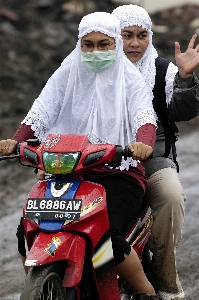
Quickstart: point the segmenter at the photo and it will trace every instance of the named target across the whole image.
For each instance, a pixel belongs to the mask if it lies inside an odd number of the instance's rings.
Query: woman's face
[[[121,33],[124,45],[124,51],[128,59],[133,63],[138,62],[143,56],[149,44],[149,34],[147,30],[142,28],[143,27],[135,26],[131,26],[123,28]]]
[[[110,37],[107,35],[100,32],[93,32],[89,33],[83,37],[82,36],[81,43],[81,48],[82,52],[86,52],[101,51],[111,50],[115,49],[115,42],[114,38]]]

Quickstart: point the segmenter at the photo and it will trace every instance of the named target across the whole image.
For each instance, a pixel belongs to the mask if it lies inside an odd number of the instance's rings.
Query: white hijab
[[[151,20],[146,10],[139,6],[129,4],[131,5],[126,5],[120,6],[114,10],[113,11],[112,13],[120,22],[121,29],[124,29],[126,27],[133,26],[137,26],[142,27],[142,28],[147,30],[149,34],[149,44],[143,56],[138,62],[134,63],[134,64],[139,70],[143,76],[145,80],[149,85],[151,89],[153,89],[155,82],[155,77],[156,71],[155,64],[155,60],[158,55],[157,51],[156,50],[152,44],[152,37],[153,33],[151,29],[152,25],[152,24]]]
[[[30,125],[35,134],[40,140],[44,140],[49,133],[87,134],[91,143],[112,143],[124,146],[136,140],[136,131],[143,125],[147,123],[156,125],[152,103],[152,94],[139,71],[133,65],[123,54],[123,44],[120,32],[120,26],[119,22],[113,15],[103,12],[96,12],[88,15],[83,18],[79,25],[79,39],[75,48],[72,52],[63,62],[56,72],[51,76],[39,97],[35,100],[31,109],[22,123]],[[116,60],[111,66],[104,70],[96,73],[81,62],[81,38],[92,31],[101,32],[115,39],[116,47]]]
[[[113,10],[112,14],[117,18],[120,22],[121,29],[131,26],[138,26],[143,28],[147,30],[149,34],[149,44],[143,56],[139,61],[134,64],[139,70],[143,76],[146,82],[153,91],[155,83],[156,69],[155,64],[155,60],[158,56],[158,54],[152,43],[152,34],[153,36],[152,27],[152,22],[150,17],[146,10],[139,6],[130,4],[121,6],[120,6]],[[166,95],[166,100],[167,104],[170,103],[172,97],[173,91],[173,82],[176,72],[177,74],[178,68],[174,64],[170,63],[168,69],[166,76],[166,85],[165,89]]]

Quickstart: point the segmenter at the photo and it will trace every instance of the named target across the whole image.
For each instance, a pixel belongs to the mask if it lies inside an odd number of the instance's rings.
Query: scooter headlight
[[[80,156],[80,152],[68,153],[57,153],[43,152],[43,162],[45,169],[46,172],[51,174],[56,175],[61,174],[59,175],[64,175],[72,173],[76,166],[79,160]]]

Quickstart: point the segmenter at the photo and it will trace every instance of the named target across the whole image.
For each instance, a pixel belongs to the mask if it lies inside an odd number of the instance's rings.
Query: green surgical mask
[[[94,71],[97,72],[101,71],[109,67],[116,59],[116,51],[114,50],[109,50],[105,51],[100,51],[86,52],[82,52],[81,61]]]

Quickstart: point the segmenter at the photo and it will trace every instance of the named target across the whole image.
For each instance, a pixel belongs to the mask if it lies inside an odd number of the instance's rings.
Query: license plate
[[[27,200],[25,212],[25,219],[30,219],[51,220],[73,220],[75,221],[80,219],[80,216],[82,204],[82,200],[80,199],[74,199],[54,198],[28,198]]]

